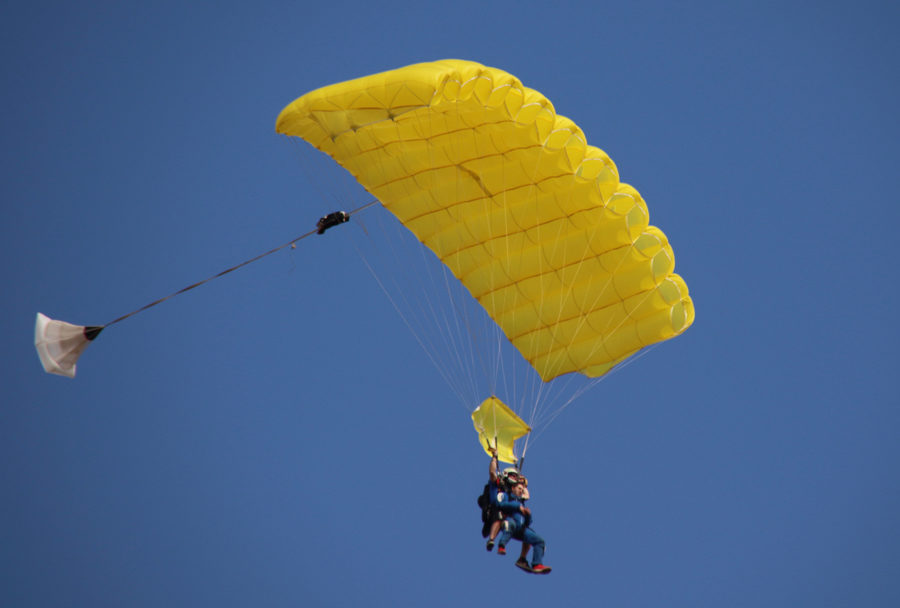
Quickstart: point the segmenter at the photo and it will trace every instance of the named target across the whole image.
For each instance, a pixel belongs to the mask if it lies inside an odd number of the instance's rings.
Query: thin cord
[[[133,311],[117,318],[102,326],[104,328],[120,322],[143,311],[162,303],[169,299],[198,287],[227,274],[277,252],[291,245],[316,233],[318,229],[314,229],[286,243],[234,266],[220,272],[212,276],[183,288],[169,295],[156,300]],[[348,215],[353,215],[380,202],[375,200],[348,213]]]

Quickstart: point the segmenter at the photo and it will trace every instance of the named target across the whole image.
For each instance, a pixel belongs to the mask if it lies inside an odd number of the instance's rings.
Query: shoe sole
[[[540,575],[545,574],[549,574],[553,568],[547,567],[540,571],[535,571],[530,565],[517,562],[514,564],[521,569],[527,572]]]

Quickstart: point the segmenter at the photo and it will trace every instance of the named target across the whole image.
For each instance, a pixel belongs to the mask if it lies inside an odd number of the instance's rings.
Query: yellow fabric
[[[517,463],[517,458],[514,452],[514,441],[530,432],[531,428],[497,397],[492,396],[485,400],[472,414],[473,423],[479,435],[479,440],[486,453],[490,454],[489,447],[497,447],[499,460],[510,463]]]
[[[648,208],[636,189],[619,181],[616,165],[601,149],[588,145],[583,132],[570,120],[555,113],[552,103],[508,73],[469,61],[446,60],[419,64],[321,88],[298,98],[279,114],[277,132],[303,138],[342,165],[451,269],[545,381],[574,370],[595,378],[644,347],[680,334],[692,324],[695,312],[685,283],[674,271],[674,255],[663,232],[648,224]]]

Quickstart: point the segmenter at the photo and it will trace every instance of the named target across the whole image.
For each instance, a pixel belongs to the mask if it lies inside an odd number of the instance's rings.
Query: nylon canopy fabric
[[[584,134],[571,120],[557,114],[549,100],[506,72],[468,61],[445,60],[418,64],[321,88],[298,98],[279,114],[277,132],[302,138],[337,161],[445,263],[483,307],[544,381],[575,371],[597,378],[642,348],[683,333],[694,321],[694,308],[685,283],[674,271],[674,254],[664,233],[650,224],[647,206],[637,190],[619,180],[617,167],[604,151],[587,144]]]
[[[525,422],[497,397],[491,396],[483,402],[471,413],[472,421],[479,436],[479,440],[486,453],[490,454],[490,447],[497,447],[499,461],[511,463],[517,463],[517,458],[514,451],[514,441],[528,433],[532,430]]]
[[[35,346],[43,367],[46,372],[71,378],[75,377],[77,360],[91,342],[85,333],[86,327],[51,319],[41,313],[37,313],[35,325]]]

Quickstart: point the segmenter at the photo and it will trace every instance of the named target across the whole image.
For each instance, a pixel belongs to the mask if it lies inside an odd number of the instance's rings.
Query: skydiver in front
[[[520,556],[515,565],[522,569],[535,574],[548,574],[552,569],[542,563],[545,549],[545,541],[531,529],[530,525],[532,520],[530,509],[524,504],[528,497],[527,481],[516,472],[511,471],[506,475],[511,489],[508,493],[502,492],[498,494],[498,508],[504,516],[501,526],[503,530],[498,540],[498,554],[506,554],[505,546],[512,537],[522,542],[522,550]],[[531,565],[527,559],[527,552],[533,547]]]

